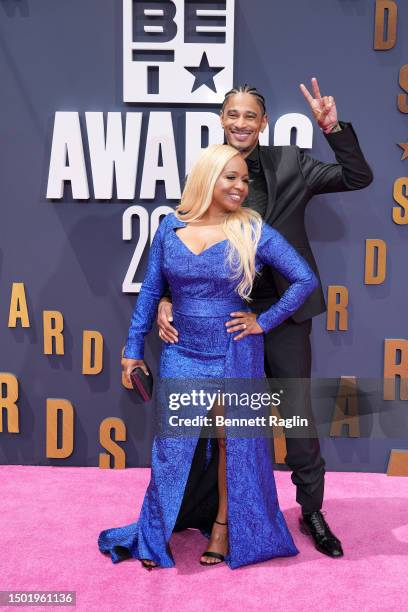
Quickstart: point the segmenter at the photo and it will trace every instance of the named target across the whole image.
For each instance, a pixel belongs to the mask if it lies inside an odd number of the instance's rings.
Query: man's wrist
[[[338,120],[335,124],[330,125],[325,128],[322,128],[322,129],[325,134],[329,134],[338,132],[342,130],[342,128]]]
[[[338,132],[342,130],[342,128],[338,120],[337,122],[333,128],[331,129],[330,133],[333,133]]]

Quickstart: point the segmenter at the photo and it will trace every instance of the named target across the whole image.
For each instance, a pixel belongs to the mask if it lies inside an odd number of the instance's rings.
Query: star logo
[[[223,67],[211,67],[208,61],[207,57],[206,52],[203,52],[199,67],[189,67],[185,66],[185,69],[191,73],[195,78],[195,80],[191,92],[193,92],[203,85],[207,86],[210,89],[214,92],[217,91],[215,86],[214,79],[215,76],[225,68]]]
[[[404,160],[408,158],[408,143],[398,143],[398,146],[402,148],[403,149],[403,153],[401,159],[402,160]]]

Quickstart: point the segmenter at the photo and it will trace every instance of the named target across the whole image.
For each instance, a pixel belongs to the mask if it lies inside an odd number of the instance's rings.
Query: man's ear
[[[262,118],[261,129],[260,131],[263,132],[265,129],[268,123],[268,115],[265,113]]]
[[[220,113],[220,121],[222,128],[224,128],[223,119],[223,110],[221,110]]]

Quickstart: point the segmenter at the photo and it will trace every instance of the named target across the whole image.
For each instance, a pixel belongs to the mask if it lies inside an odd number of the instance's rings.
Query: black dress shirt
[[[257,211],[264,220],[268,201],[268,196],[267,185],[259,154],[259,145],[257,145],[246,159],[249,173],[249,191],[248,196],[243,205]],[[266,265],[262,271],[260,276],[255,278],[251,298],[255,300],[266,300],[270,303],[278,300],[278,294],[270,268]]]
[[[266,179],[261,164],[259,154],[259,146],[256,146],[254,149],[246,159],[248,167],[250,183],[248,196],[243,205],[257,211],[262,217],[264,219],[266,210],[268,197]]]

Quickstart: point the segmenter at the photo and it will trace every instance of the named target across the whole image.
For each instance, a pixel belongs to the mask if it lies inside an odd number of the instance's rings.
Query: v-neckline
[[[212,244],[199,253],[194,253],[185,243],[180,237],[177,232],[175,227],[174,232],[175,235],[179,241],[185,248],[188,252],[196,257],[198,257],[210,250],[214,247],[228,241],[228,239],[227,238]],[[178,228],[176,229],[180,229],[182,228]]]

